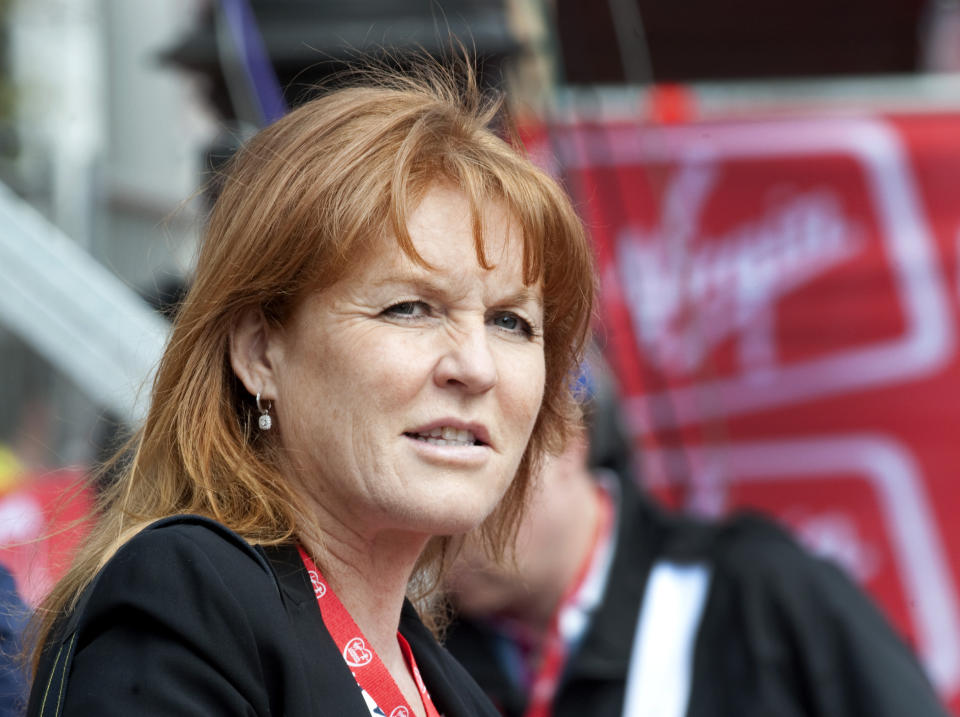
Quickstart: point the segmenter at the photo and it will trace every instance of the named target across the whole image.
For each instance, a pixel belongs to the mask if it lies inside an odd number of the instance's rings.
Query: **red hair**
[[[367,74],[364,85],[335,90],[303,105],[254,137],[229,163],[204,235],[193,282],[179,312],[155,379],[150,410],[118,481],[105,496],[97,525],[76,564],[47,600],[41,637],[114,551],[143,525],[170,514],[195,513],[215,518],[254,543],[280,543],[309,528],[309,517],[298,511],[298,495],[277,468],[276,446],[255,425],[253,403],[229,364],[229,334],[241,313],[256,308],[273,324],[282,325],[304,295],[336,282],[363,252],[358,249],[390,229],[403,251],[422,264],[407,233],[406,217],[430,186],[443,180],[461,189],[471,202],[477,261],[484,266],[481,207],[491,200],[503,202],[523,230],[523,279],[529,284],[543,282],[546,377],[542,407],[515,481],[482,529],[489,545],[501,550],[514,533],[537,458],[545,451],[558,449],[578,415],[568,379],[578,362],[590,321],[594,289],[593,263],[584,230],[569,201],[557,183],[491,130],[501,102],[479,91],[470,72],[459,84],[450,72],[434,69],[417,77]],[[421,568],[433,565],[446,548],[446,539],[436,539],[421,561]]]

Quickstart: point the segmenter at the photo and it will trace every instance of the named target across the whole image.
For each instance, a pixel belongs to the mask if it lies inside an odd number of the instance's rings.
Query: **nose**
[[[482,393],[490,389],[497,383],[498,377],[497,365],[490,345],[490,337],[485,323],[480,325],[460,330],[456,335],[451,336],[436,367],[435,374],[435,382],[442,387],[458,387],[469,393]]]

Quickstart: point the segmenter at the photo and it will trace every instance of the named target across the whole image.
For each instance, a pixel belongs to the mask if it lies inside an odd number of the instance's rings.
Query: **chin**
[[[497,505],[486,502],[481,506],[471,505],[461,499],[455,502],[451,500],[447,505],[424,511],[418,516],[421,529],[417,532],[423,532],[431,535],[444,536],[460,535],[471,531],[480,526]]]
[[[428,533],[438,536],[454,536],[466,534],[480,526],[488,515],[484,514],[479,516],[474,515],[472,516],[444,516],[440,517],[433,523],[432,528]]]

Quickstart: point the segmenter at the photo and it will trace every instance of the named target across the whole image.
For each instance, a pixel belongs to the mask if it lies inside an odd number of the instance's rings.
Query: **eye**
[[[415,318],[428,315],[430,311],[429,305],[422,301],[403,301],[392,305],[385,309],[382,313],[388,316],[408,318]]]
[[[533,328],[529,322],[520,316],[512,312],[499,312],[492,317],[492,322],[494,326],[508,332],[528,336],[533,336],[534,332]]]

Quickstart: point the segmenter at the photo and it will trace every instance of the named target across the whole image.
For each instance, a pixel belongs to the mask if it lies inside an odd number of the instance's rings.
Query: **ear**
[[[248,309],[241,314],[230,330],[230,360],[233,371],[252,396],[259,392],[264,399],[274,400],[278,397],[273,366],[268,353],[271,330],[262,312],[258,309]]]

